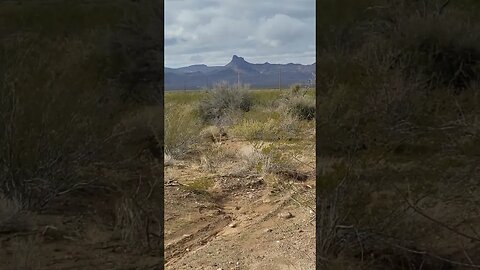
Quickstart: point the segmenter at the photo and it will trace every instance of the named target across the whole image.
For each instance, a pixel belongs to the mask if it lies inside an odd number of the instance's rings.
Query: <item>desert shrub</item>
[[[157,0],[146,0],[140,4],[132,3],[126,5],[127,8],[130,4],[130,8],[124,12],[127,14],[128,19],[122,21],[113,32],[110,44],[112,61],[117,69],[115,74],[112,75],[119,90],[122,100],[126,102],[133,102],[143,104],[157,104],[161,101],[163,96],[162,83],[162,68],[163,46],[161,38],[158,34],[158,25],[162,24],[162,11],[158,8],[161,2]]]
[[[379,269],[393,267],[408,269],[402,265],[409,263],[437,269],[427,255],[424,262],[415,261],[415,254],[398,250],[394,245],[408,246],[432,255],[442,249],[442,242],[456,236],[439,233],[442,221],[448,224],[457,216],[451,213],[439,217],[432,205],[445,203],[456,194],[467,194],[469,177],[458,163],[467,162],[479,149],[473,145],[478,141],[477,129],[478,109],[478,50],[479,46],[478,21],[472,19],[472,13],[452,3],[441,12],[435,8],[436,1],[409,1],[397,0],[370,7],[359,16],[357,22],[341,30],[322,51],[318,59],[320,83],[317,95],[319,101],[317,130],[319,154],[317,161],[326,159],[341,160],[340,164],[317,164],[317,186],[321,200],[317,203],[317,234],[324,248],[320,250],[322,257],[334,258],[340,254],[355,257],[368,250],[395,262],[379,262]],[[422,246],[425,242],[424,230],[418,229],[427,225],[426,221],[408,205],[410,201],[416,203],[424,217],[440,218],[436,224],[428,223],[429,228],[438,236],[438,241],[427,241],[429,245]],[[472,201],[470,197],[455,205],[459,208],[472,208]],[[353,225],[349,228],[336,229],[338,222]],[[382,238],[381,233],[389,234],[390,239]],[[459,229],[463,234],[471,231]]]
[[[299,84],[295,84],[290,88],[288,92],[284,93],[279,100],[280,111],[286,110],[290,115],[300,120],[311,120],[315,118],[315,109],[316,111],[315,102],[315,97],[308,94],[308,89],[303,87]]]
[[[384,146],[401,137],[414,136],[413,129],[445,125],[449,122],[456,121],[454,98],[461,91],[467,91],[478,79],[478,52],[479,36],[466,29],[477,29],[471,21],[461,19],[465,14],[457,10],[449,10],[440,16],[436,14],[425,16],[423,12],[437,12],[421,8],[422,12],[411,12],[420,8],[402,1],[398,2],[371,15],[373,19],[369,26],[351,27],[349,33],[355,32],[350,38],[361,36],[355,46],[351,46],[330,50],[320,61],[321,74],[329,77],[322,77],[322,87],[319,97],[321,101],[319,108],[321,136],[336,139],[328,144],[327,148],[337,145],[347,151],[354,149],[363,151],[371,145]],[[385,23],[386,14],[396,19]]]
[[[134,177],[135,181],[131,178],[121,184],[118,190],[118,195],[112,208],[114,216],[114,235],[124,241],[125,244],[131,248],[145,247],[152,248],[157,248],[160,243],[163,228],[160,226],[159,208],[163,199],[161,193],[164,191],[158,188],[163,180],[163,172],[164,164],[155,163],[145,167],[141,173],[129,173],[129,177]],[[127,168],[127,173],[131,172],[131,168]],[[124,172],[118,176],[123,177]],[[132,166],[132,162],[126,164]]]
[[[8,26],[1,29],[0,56],[0,165],[0,192],[10,199],[19,201],[23,207],[42,207],[58,196],[84,187],[96,177],[80,175],[81,168],[98,161],[110,160],[114,156],[112,129],[127,110],[138,105],[131,105],[113,79],[125,74],[121,69],[127,66],[126,62],[135,60],[142,48],[136,50],[134,55],[124,54],[122,62],[118,62],[109,47],[114,36],[123,38],[122,31],[129,31],[117,27],[128,9],[133,12],[139,5],[125,2],[97,6],[83,3],[69,4],[58,2],[46,4],[29,2],[22,5],[7,5],[1,12],[2,25]],[[112,11],[106,16],[101,16],[96,8]],[[36,18],[31,20],[20,19],[27,17]]]
[[[199,102],[199,117],[205,122],[213,122],[217,121],[231,113],[236,111],[247,112],[250,110],[253,104],[253,98],[246,88],[243,86],[238,87],[229,85],[226,83],[221,83],[216,85],[213,89],[208,91],[207,95]]]
[[[186,154],[192,145],[200,139],[200,130],[202,126],[198,118],[196,110],[193,106],[184,104],[173,104],[171,105],[167,105],[165,109],[165,119],[164,124],[165,134],[164,136],[165,152],[175,158],[181,157]]]
[[[117,150],[125,156],[125,158],[138,158],[140,155],[145,153],[145,151],[153,157],[159,159],[162,155],[160,147],[161,143],[161,135],[163,132],[163,125],[161,116],[162,112],[160,106],[150,106],[135,111],[124,116],[120,123],[115,126],[114,130],[114,134],[119,134],[116,139],[117,145]]]
[[[240,154],[245,167],[244,169],[250,171],[255,171],[258,173],[266,174],[271,173],[274,166],[272,159],[280,159],[281,155],[278,151],[271,151],[272,147],[270,145],[263,142],[254,142],[250,147],[243,150]]]
[[[65,192],[83,181],[76,175],[77,167],[89,162],[102,148],[104,138],[108,136],[115,121],[119,103],[107,82],[99,77],[105,71],[98,59],[98,48],[86,45],[90,42],[76,39],[49,40],[36,35],[26,36],[3,40],[0,50],[0,70],[4,70],[0,76],[0,168],[0,192],[11,199],[20,201],[25,207],[41,207],[60,193]]]
[[[280,118],[278,124],[277,122],[278,128],[278,135],[279,135],[281,139],[288,139],[297,138],[302,135],[302,132],[304,127],[301,122],[300,124],[297,118],[288,113],[287,112],[284,116]]]
[[[293,180],[298,181],[303,181],[308,178],[308,174],[299,169],[299,165],[304,163],[298,159],[298,155],[302,150],[298,148],[298,145],[293,145],[286,142],[277,142],[253,141],[250,145],[246,146],[239,151],[237,155],[244,161],[240,171],[245,172],[253,172],[261,174],[265,176],[272,176],[274,180],[289,182]]]
[[[402,18],[397,24],[390,27],[397,27],[388,37],[399,52],[395,55],[396,61],[391,63],[393,68],[400,62],[405,62],[404,74],[406,78],[422,75],[426,84],[426,89],[432,89],[444,87],[460,90],[466,88],[469,83],[479,79],[480,43],[479,26],[467,20],[459,19],[468,17],[467,12],[456,9],[450,9],[440,16],[423,16],[419,14],[407,14],[403,12],[398,12],[397,17]]]
[[[244,155],[243,159],[252,171],[253,170],[264,175],[270,175],[268,174],[279,176],[282,178],[290,180],[294,179],[298,180],[300,179],[304,180],[305,175],[297,170],[299,164],[294,161],[293,156],[295,156],[295,151],[291,147],[286,144],[277,142],[273,143],[257,142],[252,143],[253,150]]]
[[[288,105],[289,109],[289,113],[301,120],[311,120],[315,118],[315,111],[316,109],[315,104],[315,100],[305,97],[295,97],[291,99],[290,98]]]

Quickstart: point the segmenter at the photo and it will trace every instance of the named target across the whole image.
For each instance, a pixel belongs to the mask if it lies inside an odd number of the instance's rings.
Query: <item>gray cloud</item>
[[[165,65],[169,67],[176,67],[202,63],[209,65],[223,65],[229,62],[233,54],[242,56],[248,61],[256,63],[268,62],[273,63],[289,63],[287,62],[310,64],[315,61],[315,0],[265,0],[261,1],[245,0],[165,0]]]
[[[190,60],[198,63],[204,60],[204,58],[200,55],[194,55],[190,57]]]

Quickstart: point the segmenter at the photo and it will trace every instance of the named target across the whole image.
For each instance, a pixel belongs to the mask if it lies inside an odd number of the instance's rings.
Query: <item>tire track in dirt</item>
[[[166,212],[176,211],[177,218],[166,219],[166,229],[176,230],[177,235],[189,231],[167,244],[166,251],[167,262],[166,269],[285,269],[314,269],[314,224],[308,222],[311,218],[311,210],[295,204],[292,198],[305,190],[296,189],[290,190],[286,189],[281,192],[273,194],[271,186],[267,184],[261,176],[257,174],[237,175],[233,173],[218,173],[213,177],[215,184],[207,193],[198,194],[194,196],[183,196],[179,193],[186,193],[190,191],[179,188],[178,193],[168,200],[177,201]],[[175,168],[167,173],[166,182],[169,176],[179,182],[187,182],[193,178],[200,178],[208,174],[190,163],[190,167],[183,165],[181,174],[175,172]],[[287,209],[293,213],[293,218],[283,218],[278,215]],[[183,216],[188,216],[190,221],[187,225],[177,224]],[[309,177],[310,191],[314,193],[314,177]],[[197,210],[193,205],[198,201],[206,206]],[[237,150],[245,145],[236,145]],[[306,184],[298,183],[298,187]]]

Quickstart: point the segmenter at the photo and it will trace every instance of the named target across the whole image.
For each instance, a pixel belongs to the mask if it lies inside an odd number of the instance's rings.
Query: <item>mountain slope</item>
[[[260,64],[253,64],[248,62],[242,57],[234,55],[228,65],[222,66],[192,65],[192,66],[177,68],[165,68],[165,90],[200,89],[211,86],[216,83],[223,81],[233,84],[239,80],[243,84],[248,84],[253,88],[276,88],[280,87],[285,88],[296,83],[307,83],[314,78],[315,70],[315,64],[307,65],[295,64],[291,63],[287,64],[272,64],[268,63]]]

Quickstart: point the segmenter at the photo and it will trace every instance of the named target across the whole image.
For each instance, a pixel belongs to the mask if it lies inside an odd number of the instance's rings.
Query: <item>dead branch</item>
[[[468,235],[462,232],[457,230],[450,226],[430,216],[425,213],[415,205],[412,204],[408,199],[400,190],[394,183],[393,185],[397,191],[403,199],[408,205],[411,208],[417,213],[434,223],[456,234],[471,240],[475,241],[480,242],[480,238],[473,236]]]

